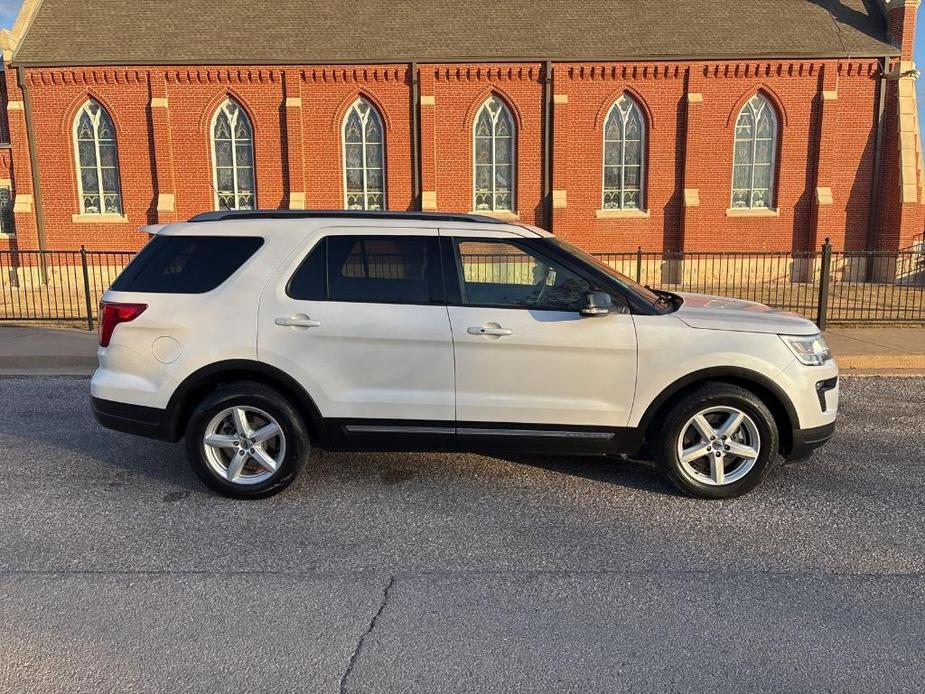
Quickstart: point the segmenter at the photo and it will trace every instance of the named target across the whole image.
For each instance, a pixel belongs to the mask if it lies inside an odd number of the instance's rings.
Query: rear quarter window
[[[263,243],[263,239],[257,237],[187,236],[155,236],[139,253],[110,287],[116,291],[154,293],[198,294],[210,291],[224,282],[252,256]]]

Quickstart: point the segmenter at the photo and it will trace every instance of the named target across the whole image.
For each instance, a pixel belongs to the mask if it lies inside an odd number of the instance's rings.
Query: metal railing
[[[639,248],[633,253],[596,253],[599,259],[642,284],[671,291],[712,294],[754,301],[799,314],[813,320],[823,329],[830,323],[902,323],[925,322],[925,248],[894,252],[872,251],[833,251],[828,239],[819,252],[715,252],[711,253],[673,252],[649,253]]]
[[[639,283],[672,291],[712,294],[754,301],[806,316],[824,329],[828,323],[925,323],[925,247],[918,245],[896,252],[866,251],[834,251],[827,241],[818,252],[649,252],[639,247],[635,252],[595,253],[595,257]],[[83,248],[76,251],[0,251],[0,321],[53,321],[82,322],[92,331],[97,314],[99,298],[134,255],[134,251],[88,251]],[[464,273],[469,281],[524,283],[534,282],[529,256],[478,254],[464,257]],[[389,256],[387,269],[378,268],[374,274],[386,278],[411,276],[407,259]]]
[[[77,251],[0,251],[0,321],[42,321],[85,322],[89,330],[93,330],[100,298],[122,270],[135,255],[135,251],[88,251],[82,247]]]

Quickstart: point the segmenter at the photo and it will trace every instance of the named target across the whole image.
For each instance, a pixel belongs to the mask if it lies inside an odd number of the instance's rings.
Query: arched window
[[[384,136],[382,119],[374,106],[364,98],[359,98],[352,105],[346,115],[343,126],[343,148],[345,205],[345,209],[374,210],[384,210],[386,205],[385,191]]]
[[[508,108],[501,100],[491,96],[481,107],[476,117],[474,127],[474,210],[501,211],[514,211],[515,161],[516,133],[514,121]]]
[[[778,128],[777,116],[774,108],[764,96],[758,94],[750,99],[743,107],[736,122],[731,207],[736,208],[771,208],[773,203],[773,188],[775,177]]]
[[[622,95],[610,109],[604,124],[603,169],[603,209],[641,209],[643,205],[643,190],[645,131],[644,119],[638,104],[630,97]]]
[[[253,132],[251,122],[243,108],[234,99],[227,99],[216,109],[211,128],[215,200],[216,208],[220,210],[241,209],[255,209],[255,194],[254,155]]]
[[[115,129],[109,114],[97,101],[91,99],[84,104],[77,114],[74,124],[74,141],[80,199],[80,210],[82,214],[122,214],[119,167]]]

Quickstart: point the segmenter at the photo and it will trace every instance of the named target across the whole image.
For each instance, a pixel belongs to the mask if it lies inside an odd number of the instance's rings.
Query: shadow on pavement
[[[505,455],[497,457],[513,463],[537,468],[560,474],[565,474],[597,482],[601,482],[668,496],[683,496],[672,488],[664,479],[652,463],[613,457],[583,456]]]

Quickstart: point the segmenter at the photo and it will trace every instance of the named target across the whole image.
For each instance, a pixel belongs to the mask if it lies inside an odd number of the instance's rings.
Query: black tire
[[[687,395],[669,410],[658,431],[652,446],[659,467],[668,480],[679,490],[687,495],[709,499],[720,499],[736,497],[753,490],[766,475],[778,458],[779,434],[775,419],[763,401],[752,392],[737,386],[721,383],[708,383]],[[695,415],[713,407],[728,407],[735,408],[746,414],[753,422],[760,438],[759,454],[751,469],[740,478],[730,483],[717,485],[700,482],[685,471],[678,453],[678,443],[682,430]],[[708,458],[698,460],[698,465],[703,465]]]
[[[254,382],[241,382],[222,386],[209,394],[196,406],[189,420],[185,435],[187,456],[194,472],[202,482],[221,495],[241,499],[254,499],[263,498],[279,493],[292,482],[310,454],[311,448],[310,438],[305,423],[295,407],[286,397],[269,387]],[[224,410],[235,405],[257,408],[275,419],[283,433],[285,444],[282,461],[269,478],[249,485],[237,484],[221,477],[211,466],[206,456],[204,440],[205,431],[211,420]]]

